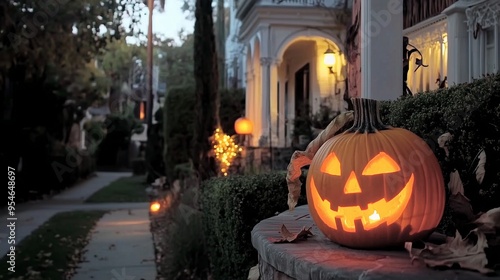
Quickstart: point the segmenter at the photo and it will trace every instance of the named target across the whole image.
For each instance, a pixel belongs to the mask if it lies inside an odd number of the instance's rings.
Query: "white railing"
[[[344,8],[345,2],[347,1],[348,5],[348,9],[352,7],[352,2],[353,0],[235,0],[235,6],[238,15],[244,16],[253,5],[271,6],[296,7],[300,6],[303,7],[318,7],[329,8],[340,9]]]
[[[347,1],[351,1],[349,0],[261,0],[260,3],[263,4],[268,5],[270,4],[286,6],[316,6],[332,8],[343,8],[344,6],[344,2]]]

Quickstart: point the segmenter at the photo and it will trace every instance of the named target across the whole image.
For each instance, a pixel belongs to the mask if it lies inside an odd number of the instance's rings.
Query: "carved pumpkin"
[[[377,248],[400,245],[407,241],[423,238],[432,232],[441,220],[445,203],[445,191],[444,182],[440,167],[432,151],[423,140],[408,130],[386,126],[380,120],[378,113],[378,101],[365,99],[354,99],[354,126],[345,132],[326,141],[315,154],[310,166],[307,179],[307,195],[310,212],[318,228],[331,240],[342,245],[355,248]]]

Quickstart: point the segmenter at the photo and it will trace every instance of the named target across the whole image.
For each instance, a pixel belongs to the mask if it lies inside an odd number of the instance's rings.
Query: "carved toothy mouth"
[[[391,225],[399,219],[406,208],[412,193],[414,181],[413,173],[405,186],[394,198],[388,201],[384,198],[372,203],[369,203],[367,209],[362,210],[360,206],[349,206],[345,207],[339,206],[337,210],[332,210],[330,202],[321,198],[318,192],[313,178],[311,176],[310,187],[310,191],[312,202],[319,217],[326,225],[333,229],[337,229],[337,219],[345,232],[356,232],[355,220],[360,220],[364,230],[371,230],[384,223]]]

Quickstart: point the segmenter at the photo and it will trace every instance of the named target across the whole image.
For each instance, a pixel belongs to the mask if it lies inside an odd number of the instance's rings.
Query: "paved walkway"
[[[156,269],[154,257],[154,249],[152,243],[152,237],[149,226],[149,213],[147,208],[138,210],[124,210],[112,212],[106,215],[99,221],[95,230],[92,235],[92,239],[86,248],[88,250],[84,255],[84,262],[80,266],[72,280],[87,280],[91,279],[108,280],[137,280],[141,279],[148,280],[154,280],[156,276]]]
[[[96,172],[97,176],[83,182],[59,194],[48,200],[40,201],[34,201],[16,205],[16,242],[18,243],[57,213],[78,210],[108,210],[113,211],[106,215],[99,221],[90,241],[87,247],[86,263],[82,264],[81,274],[84,275],[103,268],[102,258],[90,258],[94,255],[103,256],[108,260],[106,267],[108,275],[98,274],[93,278],[78,276],[74,279],[101,279],[106,280],[137,279],[153,280],[156,273],[154,262],[154,254],[151,234],[149,230],[148,203],[106,203],[84,204],[83,202],[94,193],[119,178],[130,176],[130,173]],[[7,235],[7,228],[0,227],[0,258],[8,252],[8,245],[5,239]],[[112,248],[120,248],[120,250],[109,250],[103,244],[111,240],[114,242]],[[8,211],[4,207],[0,219],[6,221]],[[134,258],[140,258],[142,262],[136,262]],[[141,272],[138,266],[142,267],[145,272]],[[128,274],[129,270],[136,274]],[[105,255],[103,248],[108,250]]]

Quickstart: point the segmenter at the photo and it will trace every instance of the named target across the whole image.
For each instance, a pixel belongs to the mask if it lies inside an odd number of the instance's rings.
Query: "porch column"
[[[270,129],[271,137],[271,142],[273,146],[277,146],[279,141],[279,131],[280,127],[278,123],[279,117],[278,106],[279,108],[279,98],[278,75],[278,70],[281,60],[275,59],[272,63],[270,67],[270,102],[271,124],[271,131]]]
[[[250,72],[246,72],[246,91],[245,96],[246,94],[245,103],[245,116],[255,124],[256,123],[255,116],[255,95],[253,89],[254,91],[254,74],[252,70],[248,71]],[[253,139],[250,138],[248,141],[249,141],[248,145],[250,146],[254,146]]]
[[[446,14],[448,23],[447,26],[448,54],[448,74],[447,79],[449,85],[457,84],[469,81],[469,59],[463,56],[465,54],[469,54],[469,37],[467,25],[467,17],[465,11],[469,4],[466,1],[460,0],[443,11],[444,14]]]
[[[403,0],[376,1],[370,0],[361,0],[361,97],[379,100],[394,100],[403,94],[403,32]]]
[[[271,114],[271,84],[271,69],[272,59],[267,57],[263,57],[260,59],[261,67],[261,73],[262,81],[261,79],[262,93],[262,119],[261,126],[262,124],[261,136],[259,140],[259,146],[269,146],[270,142]]]
[[[279,91],[278,98],[279,110],[278,115],[279,117],[278,122],[279,120],[278,142],[278,146],[281,147],[285,147],[286,145],[286,140],[285,129],[287,125],[285,111],[286,113],[286,106],[287,106],[285,98],[285,85],[286,79],[283,74],[278,72]],[[278,68],[279,70],[279,65]]]

